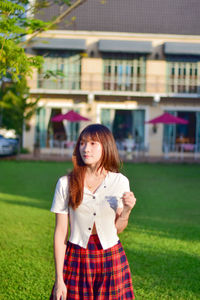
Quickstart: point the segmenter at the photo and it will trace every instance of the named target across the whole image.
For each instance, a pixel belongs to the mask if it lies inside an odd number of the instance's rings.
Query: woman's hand
[[[67,298],[67,289],[65,284],[63,280],[62,282],[59,282],[55,284],[53,294],[53,300],[66,300]]]
[[[122,214],[125,218],[125,216],[130,214],[131,210],[132,210],[136,203],[136,199],[133,193],[134,192],[125,192],[122,197],[122,199],[124,207],[123,212],[122,210]]]

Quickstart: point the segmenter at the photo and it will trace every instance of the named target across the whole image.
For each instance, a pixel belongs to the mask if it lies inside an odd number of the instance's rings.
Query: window
[[[102,108],[101,111],[101,123],[109,128],[112,132],[119,148],[121,148],[120,145],[124,140],[131,137],[137,145],[139,150],[144,148],[145,141],[144,133],[145,135],[145,111],[141,109],[134,110]]]
[[[79,54],[71,52],[66,53],[55,51],[51,51],[50,53],[46,54],[43,53],[44,58],[44,62],[43,67],[38,77],[38,88],[57,89],[63,89],[76,90],[80,89],[81,85],[81,58]],[[45,77],[44,75],[52,71],[55,75],[55,72],[60,72],[60,74],[56,76]]]
[[[146,81],[145,77],[146,73],[145,67],[146,67],[146,56],[121,55],[113,54],[114,55],[104,57],[103,83],[103,90],[124,91],[145,91],[145,87]]]
[[[200,83],[200,62],[187,62],[169,61],[168,64],[168,74],[167,87],[167,91],[173,93],[198,93],[198,91]]]

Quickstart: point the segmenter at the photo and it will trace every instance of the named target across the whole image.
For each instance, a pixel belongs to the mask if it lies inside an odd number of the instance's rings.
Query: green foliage
[[[26,148],[22,148],[20,152],[22,154],[27,154],[31,152]]]
[[[17,134],[22,135],[23,128],[23,124],[26,125],[26,123],[32,116],[35,112],[37,104],[39,98],[33,101],[27,101],[29,96],[29,90],[27,86],[26,79],[23,77],[21,80],[15,83],[12,83],[7,87],[1,91],[0,95],[2,99],[0,102],[0,108],[2,108],[2,122],[4,126],[9,129],[15,129]]]
[[[50,7],[52,3],[51,1],[45,0],[39,0],[41,1],[36,1],[34,5],[34,10],[36,11],[41,10],[41,9]],[[67,6],[71,6],[72,4],[72,2],[68,0],[55,0],[52,2],[56,3],[56,4],[62,6],[60,5],[66,4]]]
[[[63,5],[63,3],[67,5],[67,6],[71,6],[71,1],[67,0],[61,0],[63,1],[59,0],[54,0],[54,2],[60,5]]]
[[[27,31],[26,29],[26,34],[31,34],[35,32],[40,30],[45,31],[48,25],[52,23],[50,22],[45,22],[41,20],[33,19],[23,19],[23,25],[26,27]]]
[[[0,78],[7,77],[11,78],[14,81],[20,81],[22,77],[24,77],[28,75],[30,76],[32,72],[32,68],[35,67],[39,69],[40,68],[43,61],[43,58],[39,56],[29,57],[25,54],[25,49],[20,47],[16,44],[15,40],[9,39],[8,38],[5,43],[4,38],[0,37],[0,47],[2,48],[1,52],[0,63]]]
[[[53,71],[55,70],[47,70],[44,75],[44,77],[43,75],[44,79],[48,79],[52,77],[56,77],[54,78],[60,77],[64,77],[65,76],[63,72],[59,70]]]
[[[19,81],[22,76],[30,75],[31,74],[33,67],[40,69],[42,65],[42,59],[38,57],[31,58],[27,56],[23,47],[25,44],[30,42],[30,36],[25,41],[25,36],[32,34],[31,38],[40,32],[47,30],[54,25],[54,21],[50,19],[48,23],[31,17],[28,17],[27,12],[32,13],[34,16],[40,9],[51,6],[54,3],[61,5],[65,4],[68,7],[72,5],[71,1],[67,0],[57,0],[52,2],[45,0],[37,1],[33,4],[33,2],[28,0],[0,0],[0,33],[1,31],[0,40],[0,80],[5,80],[1,77],[9,76],[14,81]],[[55,23],[59,23],[62,19],[58,15],[58,19]],[[67,13],[67,8],[65,13]]]
[[[27,12],[35,14],[41,8],[48,7],[54,3],[46,0],[36,1],[36,3],[32,4],[34,2],[27,0],[0,0],[0,69],[0,86],[1,90],[0,101],[0,125],[8,128],[12,128],[16,130],[18,134],[22,134],[22,127],[23,121],[31,117],[35,109],[35,104],[27,103],[28,98],[28,89],[26,85],[26,78],[32,74],[33,68],[41,69],[43,62],[43,58],[40,56],[33,56],[27,55],[24,43],[27,35],[33,34],[47,30],[53,21],[45,22],[31,17],[27,17]],[[65,0],[57,0],[56,3],[60,5],[66,4],[67,6],[71,6],[71,1]],[[9,79],[13,84],[8,88],[4,88],[5,84]],[[55,76],[62,76],[62,74],[48,73],[46,77]]]
[[[14,14],[12,15],[18,14],[22,12],[23,12],[24,14],[25,10],[24,6],[17,3],[15,1],[3,0],[4,1],[0,1],[0,14],[8,14],[6,15]],[[24,3],[21,1],[24,5],[26,3]]]
[[[26,55],[25,48],[21,47],[22,40],[26,34],[31,33],[40,28],[45,29],[48,23],[39,20],[29,19],[25,17],[25,7],[28,3],[28,1],[18,1],[0,0],[0,29],[1,33],[0,40],[0,78],[9,77],[14,81],[18,81],[24,76],[30,75],[32,71],[33,67],[40,68],[42,64],[43,60],[37,56],[33,58]]]

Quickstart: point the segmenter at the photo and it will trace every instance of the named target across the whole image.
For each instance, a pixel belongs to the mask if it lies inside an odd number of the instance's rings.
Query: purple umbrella
[[[160,123],[167,124],[186,124],[190,123],[186,120],[178,117],[176,117],[168,113],[165,113],[160,116],[153,119],[147,122],[144,123],[156,124]]]
[[[57,115],[51,118],[51,121],[56,122],[61,122],[63,120],[63,116],[64,115],[60,114],[58,115]]]
[[[71,122],[88,121],[90,121],[90,119],[89,119],[85,117],[84,117],[76,112],[72,110],[71,110],[65,114],[61,114],[57,115],[52,118],[51,117],[51,121],[56,122],[60,122],[64,120],[67,120]]]

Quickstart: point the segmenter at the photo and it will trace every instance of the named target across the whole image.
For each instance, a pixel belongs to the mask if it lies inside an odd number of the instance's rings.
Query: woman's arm
[[[67,238],[68,228],[68,215],[64,214],[61,214],[57,213],[56,216],[56,221],[54,237],[54,250],[55,270],[55,279],[54,296],[54,300],[60,300],[61,296],[63,297],[63,300],[66,300],[67,296],[67,291],[63,278],[63,271],[64,259],[65,255]]]
[[[121,214],[119,215],[118,213],[116,217],[115,225],[117,229],[117,233],[120,233],[127,227],[128,223],[129,215],[125,216]]]
[[[124,206],[122,211],[117,212],[116,218],[115,225],[117,229],[117,233],[120,233],[127,227],[128,223],[129,216],[133,207],[134,207],[136,203],[136,199],[133,193],[134,192],[126,192],[125,194],[124,192],[122,199],[123,203],[123,207]]]

